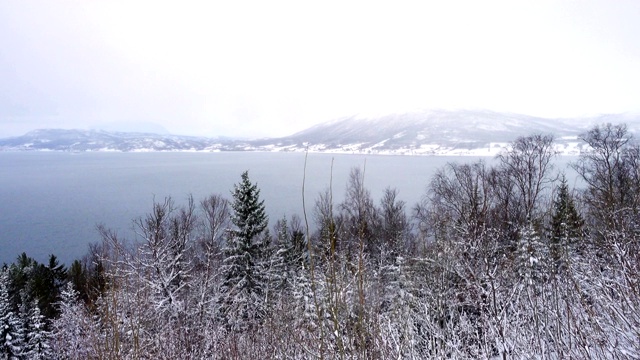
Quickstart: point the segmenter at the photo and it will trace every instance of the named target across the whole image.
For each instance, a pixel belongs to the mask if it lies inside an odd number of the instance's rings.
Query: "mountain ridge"
[[[565,155],[578,155],[584,146],[577,137],[596,124],[607,122],[626,123],[632,133],[640,131],[640,116],[624,114],[584,118],[550,119],[525,115],[487,111],[463,111],[429,110],[417,112],[399,113],[372,117],[350,116],[315,125],[309,128],[286,137],[245,140],[221,137],[217,138],[135,132],[119,132],[100,130],[86,130],[38,129],[18,137],[0,139],[0,150],[7,151],[110,151],[133,152],[156,151],[200,151],[205,152],[228,151],[299,151],[372,154],[407,155],[453,155],[492,156],[498,153],[519,136],[526,136],[534,133],[551,134],[556,138],[556,150]]]

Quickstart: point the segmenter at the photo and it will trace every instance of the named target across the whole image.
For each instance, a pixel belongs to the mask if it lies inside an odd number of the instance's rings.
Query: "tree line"
[[[624,125],[601,124],[579,137],[588,146],[571,166],[585,186],[572,190],[561,169],[556,169],[553,136],[536,134],[518,138],[492,162],[450,163],[438,170],[413,208],[399,199],[397,189],[387,187],[376,202],[366,186],[365,168],[352,168],[342,202],[334,203],[332,183],[302,215],[277,219],[270,228],[259,188],[244,172],[228,198],[217,193],[197,202],[190,196],[182,206],[170,198],[154,202],[150,213],[134,220],[136,238],[126,240],[104,225],[98,227],[102,240],[67,269],[53,256],[43,265],[23,254],[2,269],[0,280],[0,354],[7,359],[130,359],[148,358],[239,359],[274,358],[301,359],[476,358],[602,358],[631,359],[640,356],[639,214],[640,196],[640,148]]]

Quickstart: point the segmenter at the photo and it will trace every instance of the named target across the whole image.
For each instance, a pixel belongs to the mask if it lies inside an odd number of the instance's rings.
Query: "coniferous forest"
[[[85,256],[66,267],[52,255],[47,263],[39,263],[24,253],[0,272],[0,359],[556,359],[636,359],[640,357],[640,150],[625,125],[601,124],[580,136],[589,147],[570,165],[581,181],[579,188],[571,188],[561,169],[556,168],[553,136],[536,134],[519,138],[490,165],[483,161],[447,164],[425,186],[423,197],[410,205],[398,199],[398,190],[391,187],[375,197],[367,190],[365,169],[353,168],[347,184],[330,184],[324,193],[305,199],[303,215],[268,220],[258,186],[245,171],[228,196],[219,194],[179,204],[170,198],[155,202],[147,214],[135,219],[136,238],[124,239],[106,226],[98,226],[102,241],[90,245]],[[344,191],[344,202],[334,203],[333,196]]]

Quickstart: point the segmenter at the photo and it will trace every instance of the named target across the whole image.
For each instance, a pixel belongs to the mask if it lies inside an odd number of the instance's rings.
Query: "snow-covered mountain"
[[[106,151],[300,151],[348,153],[426,155],[495,155],[517,137],[536,133],[551,134],[556,137],[557,149],[564,154],[578,154],[584,144],[577,137],[596,124],[607,122],[628,124],[631,132],[640,131],[640,116],[626,115],[608,115],[590,118],[568,119],[548,119],[515,114],[509,114],[486,111],[450,111],[436,110],[372,117],[354,116],[323,123],[287,137],[274,139],[244,140],[136,133],[110,132],[99,130],[36,130],[19,137],[0,139],[0,150]]]
[[[308,148],[312,151],[356,153],[440,155],[495,155],[517,137],[538,133],[555,135],[558,150],[564,154],[578,154],[583,145],[578,136],[597,124],[607,122],[616,123],[627,123],[632,132],[640,129],[640,116],[624,115],[608,115],[590,118],[562,119],[549,119],[516,114],[500,113],[488,111],[455,111],[434,110],[428,111],[386,115],[374,118],[354,116],[320,124],[288,137],[280,139],[271,146],[275,148],[297,150]]]

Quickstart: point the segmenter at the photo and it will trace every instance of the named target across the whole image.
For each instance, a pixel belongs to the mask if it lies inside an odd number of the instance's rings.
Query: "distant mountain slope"
[[[486,111],[452,111],[437,110],[430,111],[395,114],[372,118],[354,116],[320,124],[286,138],[281,139],[280,146],[298,149],[307,146],[314,151],[398,154],[494,155],[508,143],[519,137],[536,133],[551,134],[555,136],[558,144],[558,150],[566,154],[577,154],[583,144],[576,139],[578,135],[585,132],[594,125],[605,122],[620,123],[624,122],[629,124],[632,130],[640,129],[640,118],[627,115],[609,115],[593,118],[567,119],[548,119],[516,114],[509,114]]]
[[[350,153],[439,155],[495,155],[517,137],[536,133],[551,134],[556,137],[557,149],[564,154],[578,154],[583,145],[576,137],[596,124],[605,122],[618,123],[627,123],[632,132],[640,131],[640,117],[629,115],[609,115],[593,118],[567,119],[548,119],[515,114],[508,114],[485,111],[425,111],[400,114],[393,114],[372,118],[354,116],[323,123],[287,137],[273,139],[243,140],[135,133],[110,132],[97,130],[36,130],[19,137],[0,139],[0,150],[106,151],[301,151]]]
[[[553,120],[514,114],[505,114],[486,111],[429,111],[417,113],[395,114],[374,118],[364,118],[352,117],[318,125],[289,137],[298,141],[312,141],[316,143],[348,143],[363,142],[374,143],[386,140],[390,143],[415,146],[421,144],[436,144],[443,141],[465,143],[508,142],[519,136],[535,132],[576,135],[585,130],[586,126]]]
[[[195,137],[138,133],[111,132],[99,130],[77,130],[43,129],[32,131],[19,137],[0,139],[0,149],[9,150],[41,150],[64,151],[213,151],[222,146],[218,139]]]

